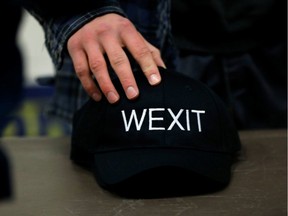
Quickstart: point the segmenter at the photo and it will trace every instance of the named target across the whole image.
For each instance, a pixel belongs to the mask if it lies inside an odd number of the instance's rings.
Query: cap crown
[[[170,71],[161,69],[162,82],[156,86],[150,86],[142,72],[136,70],[134,73],[140,92],[140,96],[134,100],[127,99],[118,79],[114,79],[114,85],[119,91],[121,99],[117,104],[111,104],[105,99],[99,102],[92,101],[92,99],[77,112],[74,119],[75,126],[73,134],[73,140],[81,145],[92,153],[110,151],[116,151],[134,148],[186,148],[205,151],[228,153],[239,150],[240,144],[237,131],[226,108],[220,99],[206,86],[198,81]]]

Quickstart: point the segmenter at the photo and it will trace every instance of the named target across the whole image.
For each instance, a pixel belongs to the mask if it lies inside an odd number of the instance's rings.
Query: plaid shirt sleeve
[[[48,51],[56,68],[61,68],[63,61],[63,52],[66,48],[66,43],[70,36],[84,25],[96,17],[109,13],[116,13],[125,16],[125,14],[121,8],[118,1],[109,0],[103,1],[93,1],[97,3],[91,4],[92,0],[82,0],[81,3],[83,6],[87,1],[87,6],[83,7],[76,8],[80,1],[72,0],[69,1],[65,8],[57,8],[57,11],[47,8],[45,10],[46,4],[40,2],[43,1],[26,0],[22,0],[22,5],[30,14],[36,18],[42,27],[45,33],[45,43]],[[68,0],[62,0],[62,2],[66,2]],[[73,4],[73,3],[77,2],[77,5]],[[88,4],[90,6],[88,9]],[[63,11],[61,14],[61,9]],[[66,11],[70,9],[70,11]]]

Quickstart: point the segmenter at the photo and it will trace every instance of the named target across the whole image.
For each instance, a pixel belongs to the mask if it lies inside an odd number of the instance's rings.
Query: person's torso
[[[229,52],[245,50],[256,46],[268,40],[273,40],[285,36],[285,28],[286,24],[285,20],[286,4],[284,0],[235,0],[231,1],[225,0],[172,0],[171,13],[172,27],[172,31],[177,43],[180,48],[198,51],[217,52]]]

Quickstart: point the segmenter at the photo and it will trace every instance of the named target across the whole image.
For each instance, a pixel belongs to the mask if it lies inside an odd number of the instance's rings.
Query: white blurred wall
[[[24,13],[18,34],[18,43],[20,47],[22,53],[24,65],[24,70],[25,84],[26,86],[37,85],[35,79],[40,76],[54,75],[54,70],[52,62],[50,57],[46,49],[44,42],[44,34],[42,29],[38,22],[29,14],[25,10]]]

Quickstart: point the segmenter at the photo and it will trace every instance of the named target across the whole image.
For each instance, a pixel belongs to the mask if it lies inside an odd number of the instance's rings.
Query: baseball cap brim
[[[176,148],[159,149],[155,148],[151,149],[142,149],[128,149],[120,151],[102,152],[95,154],[94,159],[95,163],[94,172],[98,183],[103,187],[109,189],[110,186],[121,183],[121,182],[140,174],[156,168],[167,167],[174,167],[180,169],[186,170],[189,172],[202,176],[220,184],[225,185],[229,184],[231,173],[231,168],[232,158],[231,154],[200,151],[188,149],[174,149]],[[198,185],[201,187],[207,187],[207,185]]]

